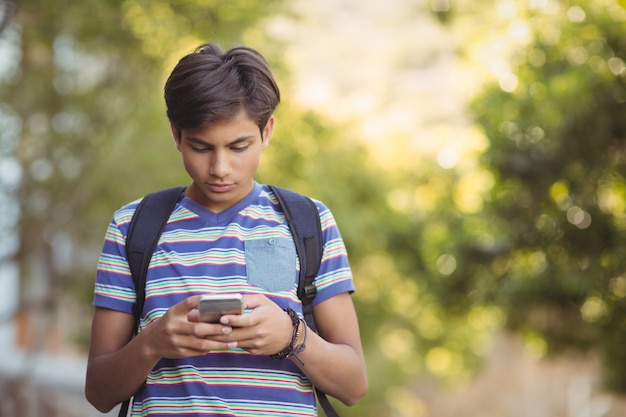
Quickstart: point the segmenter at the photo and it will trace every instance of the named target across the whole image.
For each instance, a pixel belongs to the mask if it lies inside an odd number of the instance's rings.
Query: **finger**
[[[194,309],[186,315],[188,316],[187,317],[190,322],[199,323],[200,321],[199,316],[200,318],[199,311],[200,310]]]
[[[196,296],[191,296],[186,298],[174,305],[169,308],[168,312],[169,314],[177,317],[184,316],[188,315],[198,307],[200,296],[194,295]]]
[[[184,314],[188,314],[197,308],[199,304],[200,298],[199,294],[198,295],[190,296],[183,300],[178,303],[172,307],[177,313]]]
[[[199,300],[199,296],[190,296],[177,303],[169,308],[165,315],[156,322],[169,333],[174,334],[182,332],[188,334],[192,334],[194,329],[190,326],[194,320],[189,319],[197,313],[192,313],[196,310]]]
[[[236,315],[224,315],[220,317],[220,323],[225,326],[235,327],[239,328],[255,326],[256,322],[251,312],[246,314]]]
[[[184,337],[179,339],[177,347],[172,351],[170,355],[166,355],[166,357],[183,357],[203,355],[211,351],[228,349],[234,347],[232,342],[221,340],[208,339],[192,337]]]
[[[205,338],[229,335],[231,334],[233,330],[231,326],[221,324],[217,324],[200,322],[193,325],[193,336],[200,338]]]
[[[272,348],[268,344],[269,341],[267,335],[264,336],[248,329],[242,329],[236,328],[233,332],[232,339],[236,342],[238,347],[254,354],[268,354],[275,353]]]

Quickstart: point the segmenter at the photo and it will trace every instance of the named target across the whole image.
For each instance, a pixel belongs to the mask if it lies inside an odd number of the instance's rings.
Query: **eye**
[[[205,147],[194,146],[190,146],[191,149],[195,152],[200,152],[200,153],[209,151],[209,149]]]
[[[233,147],[230,149],[234,152],[243,152],[248,149],[249,146],[247,145],[243,146],[239,146]]]
[[[187,143],[188,146],[191,151],[201,153],[208,152],[213,148],[211,147],[206,144],[198,142],[191,141]]]

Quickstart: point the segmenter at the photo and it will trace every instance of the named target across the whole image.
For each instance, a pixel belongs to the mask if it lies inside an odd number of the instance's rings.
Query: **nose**
[[[216,151],[212,156],[210,163],[209,171],[212,176],[219,178],[224,178],[230,173],[231,167],[230,161],[225,151]]]

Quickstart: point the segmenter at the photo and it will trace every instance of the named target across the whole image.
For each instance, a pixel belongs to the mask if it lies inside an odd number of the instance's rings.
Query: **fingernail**
[[[237,347],[238,343],[236,342],[231,342],[227,344],[230,349],[233,349]]]

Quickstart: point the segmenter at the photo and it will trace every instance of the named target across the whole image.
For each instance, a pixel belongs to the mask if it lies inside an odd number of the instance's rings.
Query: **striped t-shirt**
[[[290,231],[278,202],[267,186],[255,183],[254,190],[236,205],[218,214],[214,214],[189,198],[182,197],[171,214],[151,261],[147,275],[145,304],[140,323],[140,330],[161,317],[171,306],[191,295],[213,293],[263,294],[283,308],[290,307],[301,314],[302,308],[296,293],[299,264]],[[267,356],[250,354],[239,348],[182,359],[162,359],[149,374],[145,383],[135,397],[132,409],[133,416],[316,416],[315,396],[309,380],[290,360],[277,361]],[[103,249],[98,264],[94,300],[95,306],[131,313],[136,295],[125,253],[125,241],[130,222],[139,200],[116,211],[106,233]],[[321,202],[316,201],[320,215],[324,241],[322,262],[315,281],[318,292],[313,304],[317,304],[340,293],[354,291],[352,276],[344,244],[331,212]]]

